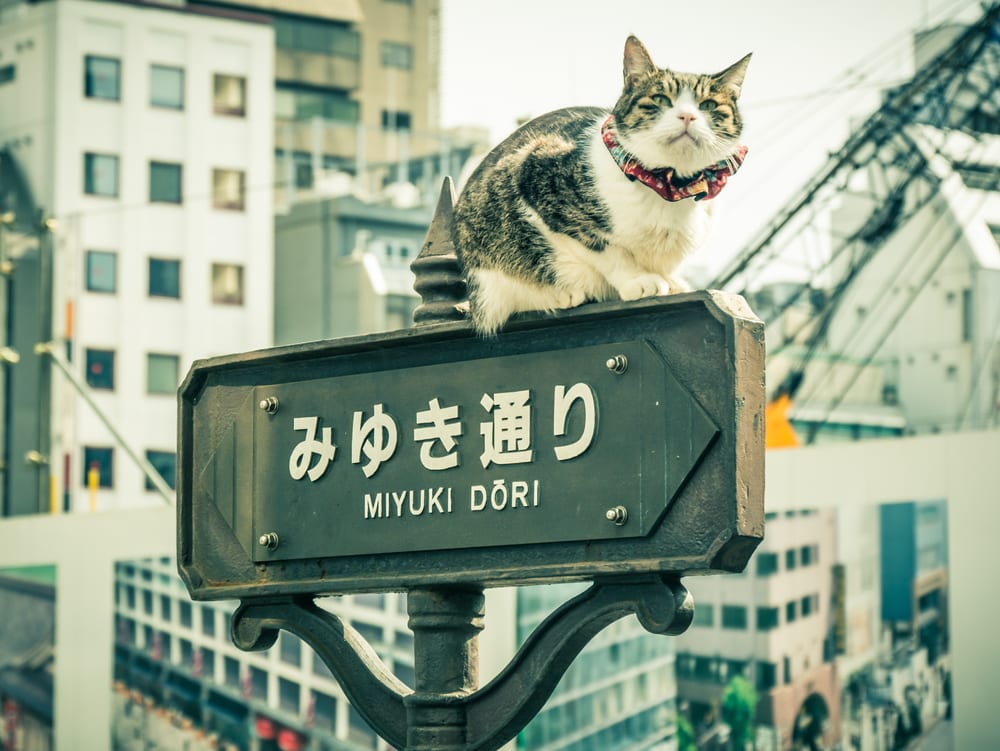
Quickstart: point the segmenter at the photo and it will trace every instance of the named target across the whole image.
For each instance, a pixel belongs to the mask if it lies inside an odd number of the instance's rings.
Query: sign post
[[[605,625],[634,612],[653,633],[681,633],[690,622],[693,601],[679,581],[684,574],[741,571],[763,536],[763,326],[739,297],[711,291],[585,307],[552,316],[524,316],[495,338],[479,338],[456,310],[463,286],[452,243],[450,181],[414,271],[424,303],[415,314],[415,329],[197,361],[180,389],[178,560],[181,573],[194,599],[242,599],[233,621],[233,639],[243,649],[266,649],[284,627],[310,643],[335,673],[355,707],[384,739],[408,751],[498,749],[535,715],[579,650]],[[532,635],[505,671],[487,686],[478,689],[476,637],[483,624],[483,587],[591,579],[595,586],[559,609]],[[387,672],[358,634],[312,602],[320,594],[406,590],[414,639],[415,685],[412,691]]]

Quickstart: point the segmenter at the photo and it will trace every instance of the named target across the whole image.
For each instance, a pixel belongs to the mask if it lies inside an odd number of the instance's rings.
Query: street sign
[[[179,543],[181,572],[195,598],[227,598],[267,594],[352,592],[470,581],[488,586],[625,573],[740,570],[763,535],[763,327],[738,296],[702,292],[630,303],[591,305],[559,315],[516,320],[499,338],[480,338],[463,322],[198,361],[180,389]]]

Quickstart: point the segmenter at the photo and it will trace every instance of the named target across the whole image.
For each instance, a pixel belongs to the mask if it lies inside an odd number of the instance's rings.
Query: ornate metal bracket
[[[317,606],[309,597],[243,601],[232,618],[232,639],[240,649],[265,650],[274,644],[282,627],[309,643],[335,676],[352,704],[376,732],[394,746],[409,751],[493,751],[515,736],[538,712],[576,656],[597,633],[620,618],[634,614],[650,633],[678,635],[690,625],[694,600],[677,580],[655,575],[595,582],[588,590],[562,605],[538,626],[500,675],[478,690],[476,636],[482,625],[484,599],[481,590],[466,588],[419,589],[408,591],[410,626],[414,633],[416,689],[412,691],[387,670],[368,643],[346,622]]]

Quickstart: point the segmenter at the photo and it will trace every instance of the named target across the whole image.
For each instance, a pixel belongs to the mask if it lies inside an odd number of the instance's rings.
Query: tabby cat
[[[577,107],[553,111],[524,125],[489,153],[470,177],[455,206],[456,240],[469,285],[469,313],[478,332],[493,334],[517,311],[552,310],[574,307],[587,301],[630,300],[691,289],[675,272],[682,260],[705,241],[711,212],[711,201],[742,162],[747,149],[739,144],[742,123],[737,104],[750,55],[715,75],[685,74],[657,68],[639,39],[630,35],[624,49],[624,89],[613,110]]]

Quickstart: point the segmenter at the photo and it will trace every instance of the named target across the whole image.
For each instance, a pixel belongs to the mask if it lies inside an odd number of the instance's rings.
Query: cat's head
[[[624,89],[613,110],[620,143],[649,169],[673,167],[680,176],[691,175],[726,158],[737,150],[742,129],[742,120],[737,106],[750,54],[717,74],[698,74],[680,73],[656,67],[640,40],[631,35],[626,42],[624,54]]]

